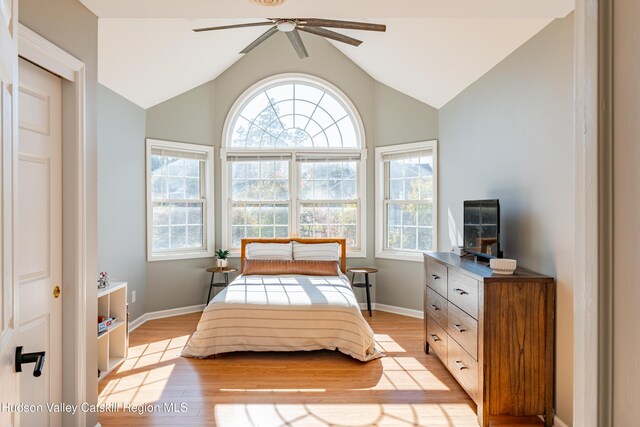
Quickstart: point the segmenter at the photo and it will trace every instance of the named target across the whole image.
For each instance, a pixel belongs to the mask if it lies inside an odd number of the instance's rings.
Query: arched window
[[[366,173],[365,161],[366,155],[362,122],[353,104],[340,90],[327,82],[312,76],[287,74],[270,78],[251,87],[237,100],[230,112],[225,125],[222,157],[223,161],[223,202],[226,214],[223,218],[224,244],[233,250],[239,248],[241,239],[247,237],[346,237],[350,255],[364,254],[364,205]]]

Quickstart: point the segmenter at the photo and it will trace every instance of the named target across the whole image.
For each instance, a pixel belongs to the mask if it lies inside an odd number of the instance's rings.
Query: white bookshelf
[[[98,316],[110,317],[114,317],[115,321],[109,326],[107,330],[98,334],[98,368],[100,372],[99,380],[101,380],[126,359],[128,344],[127,311],[127,282],[111,282],[109,286],[98,290],[97,296],[98,300]],[[97,331],[97,321],[96,323],[96,333]]]

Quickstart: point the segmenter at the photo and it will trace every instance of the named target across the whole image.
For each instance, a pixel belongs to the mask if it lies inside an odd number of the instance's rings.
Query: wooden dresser
[[[544,415],[547,427],[553,425],[554,367],[555,284],[553,278],[518,268],[513,275],[494,275],[487,265],[449,253],[426,253],[424,257],[425,277],[424,298],[425,338],[425,351],[432,349],[443,363],[476,403],[479,425],[485,427],[491,420],[498,421],[501,416],[527,416]]]

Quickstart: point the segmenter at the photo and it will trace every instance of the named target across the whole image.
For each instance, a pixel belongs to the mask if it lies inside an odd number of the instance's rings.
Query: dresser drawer
[[[478,364],[455,340],[449,339],[447,343],[447,366],[449,370],[476,403],[478,403]]]
[[[478,319],[478,302],[479,298],[478,293],[478,289],[479,285],[477,281],[454,270],[450,270],[448,277],[448,300],[452,302],[457,306],[476,319]]]
[[[442,362],[447,366],[447,347],[448,337],[444,329],[434,321],[434,319],[428,316],[427,317],[426,329],[427,335],[427,341],[431,349],[433,349]]]
[[[430,258],[426,257],[425,259],[426,279],[427,285],[438,292],[441,295],[447,299],[447,278],[448,274],[447,267],[435,261]]]
[[[449,301],[448,310],[447,333],[461,345],[473,358],[477,360],[478,336],[478,325],[477,321],[454,305]]]
[[[425,310],[429,316],[435,320],[441,327],[446,328],[447,326],[447,319],[448,303],[446,299],[431,288],[426,286],[426,305]]]

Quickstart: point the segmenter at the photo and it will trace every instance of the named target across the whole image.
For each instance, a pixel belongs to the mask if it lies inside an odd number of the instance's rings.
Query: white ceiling
[[[190,30],[195,27],[259,21],[261,15],[323,17],[359,20],[387,24],[387,33],[340,31],[365,41],[357,48],[335,42],[335,46],[378,81],[437,108],[441,107],[548,24],[553,18],[566,16],[573,8],[573,0],[391,0],[289,0],[283,7],[267,8],[253,5],[249,0],[184,0],[180,2],[161,0],[80,0],[99,16],[99,82],[144,108],[148,108],[215,78],[241,57],[238,52],[265,31],[264,27],[238,29],[195,34]],[[220,16],[213,19],[192,19],[193,16]],[[367,18],[352,18],[366,14]]]

